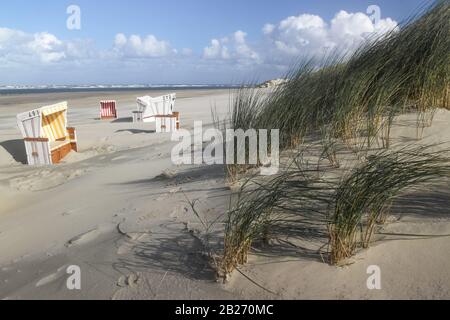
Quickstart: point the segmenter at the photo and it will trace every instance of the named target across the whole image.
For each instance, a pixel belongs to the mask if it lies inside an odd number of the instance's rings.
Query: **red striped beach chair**
[[[110,101],[102,101],[100,102],[101,108],[100,117],[102,120],[113,119],[117,119],[116,101],[112,100],[108,100]]]
[[[53,105],[44,107],[17,115],[18,126],[23,136],[29,165],[49,165],[58,163],[72,151],[77,151],[77,140],[75,128],[68,127],[67,122],[67,109],[68,111],[67,101]]]

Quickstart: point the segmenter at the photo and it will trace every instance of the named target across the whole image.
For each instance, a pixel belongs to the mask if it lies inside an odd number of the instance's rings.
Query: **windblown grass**
[[[395,30],[381,38],[370,39],[353,54],[334,53],[321,61],[310,59],[296,65],[287,76],[289,82],[269,91],[252,88],[243,88],[233,97],[230,118],[220,124],[222,129],[279,129],[281,151],[303,147],[310,136],[318,136],[323,150],[319,158],[328,158],[333,168],[339,168],[338,147],[345,146],[356,153],[362,162],[338,183],[322,180],[319,165],[314,172],[297,161],[303,157],[294,157],[297,167],[289,167],[279,175],[261,184],[255,179],[248,180],[240,190],[228,214],[225,233],[224,251],[219,263],[221,272],[225,277],[240,265],[246,263],[252,246],[256,241],[267,238],[271,227],[280,222],[279,215],[288,212],[299,215],[332,211],[323,222],[329,233],[330,262],[336,264],[353,255],[358,247],[369,247],[377,223],[383,223],[388,215],[392,201],[403,192],[433,182],[443,176],[450,177],[450,165],[447,151],[430,151],[434,146],[425,147],[409,146],[391,151],[391,128],[397,115],[412,111],[417,113],[418,139],[422,129],[430,125],[437,108],[449,108],[450,44],[450,1],[437,1],[427,8]],[[228,176],[234,181],[252,165],[227,165]],[[380,137],[385,150],[369,156],[369,149]],[[368,156],[360,157],[361,150]]]
[[[253,244],[257,240],[264,239],[270,225],[273,221],[273,211],[279,202],[282,193],[280,180],[274,180],[262,185],[255,187],[248,179],[248,184],[243,185],[237,194],[235,202],[229,210],[226,225],[224,243],[224,249],[220,264],[219,274],[225,279],[235,268],[248,262],[248,255]]]
[[[220,120],[216,113],[213,113],[213,119],[216,129],[221,130],[226,138],[226,130],[230,129],[235,130],[241,130],[245,132],[250,129],[255,129],[258,135],[258,141],[259,141],[259,134],[258,129],[263,128],[258,125],[257,121],[265,103],[268,98],[267,94],[261,91],[248,89],[249,85],[235,91],[231,97],[231,103],[232,107],[229,118]],[[239,179],[239,175],[245,173],[250,169],[260,166],[263,160],[259,158],[260,156],[258,143],[257,148],[257,163],[250,163],[249,144],[248,138],[246,138],[245,145],[245,163],[238,163],[239,145],[237,138],[235,138],[234,145],[234,162],[225,164],[225,171],[228,182],[233,183]],[[268,147],[271,151],[271,142],[268,138]],[[226,155],[228,150],[224,144],[224,154]],[[268,156],[271,156],[269,151]]]
[[[385,221],[392,202],[400,193],[412,187],[416,188],[438,180],[444,177],[450,177],[450,158],[447,151],[430,151],[431,146],[412,147],[408,146],[396,151],[384,151],[368,157],[367,161],[352,171],[348,176],[344,177],[337,189],[333,200],[334,204],[334,210],[330,219],[329,232],[331,253],[330,253],[331,263],[336,264],[345,259],[352,256],[358,247],[367,248],[370,244],[376,224]]]
[[[283,169],[281,173],[266,180],[256,176],[247,180],[237,193],[229,211],[226,226],[223,252],[220,265],[220,274],[225,278],[240,265],[247,263],[249,254],[253,245],[257,242],[268,243],[271,236],[271,229],[285,222],[283,217],[287,214],[299,217],[318,210],[317,203],[327,203],[331,188],[317,176],[317,170],[313,168],[306,168],[302,162],[302,154],[300,153],[294,157],[295,161]],[[321,222],[326,224],[325,220]]]
[[[251,129],[257,129],[256,119],[257,119],[265,97],[261,92],[249,90],[242,88],[236,92],[233,98],[233,108],[231,116],[231,122],[233,125],[233,129],[240,129],[244,131]],[[226,172],[229,182],[235,182],[240,174],[244,173],[251,168],[256,166],[256,164],[237,164],[237,141],[235,141],[235,150],[234,154],[235,156],[234,163],[230,163],[226,164]],[[249,160],[249,150],[247,143],[245,149],[246,153],[245,158]],[[227,128],[223,128],[224,131]]]
[[[427,8],[395,30],[379,38],[368,39],[354,54],[334,53],[319,61],[313,58],[298,64],[287,75],[289,82],[275,89],[267,96],[262,95],[258,89],[243,89],[233,103],[232,118],[230,124],[233,128],[250,128],[281,129],[281,149],[287,149],[297,146],[310,133],[321,132],[325,139],[342,139],[352,148],[355,144],[358,151],[370,146],[380,134],[385,148],[390,147],[390,128],[396,116],[408,110],[413,110],[421,114],[428,114],[438,108],[449,108],[450,66],[450,1],[436,1],[433,5]],[[418,116],[418,128],[423,123]]]

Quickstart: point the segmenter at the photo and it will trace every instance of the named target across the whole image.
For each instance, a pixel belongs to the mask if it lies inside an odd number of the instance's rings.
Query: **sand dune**
[[[261,289],[238,272],[226,286],[215,282],[215,274],[209,267],[201,240],[202,229],[185,199],[197,199],[211,220],[226,211],[230,191],[224,180],[223,168],[216,166],[178,166],[171,164],[170,153],[173,145],[168,134],[155,134],[152,125],[132,123],[130,116],[135,107],[134,99],[143,92],[108,93],[4,96],[0,100],[0,298],[11,299],[29,298],[38,299],[232,299],[238,298],[277,299],[317,299],[450,298],[449,252],[450,248],[450,185],[445,181],[438,202],[428,199],[425,194],[415,196],[416,206],[410,201],[399,203],[397,220],[386,227],[376,246],[357,255],[352,264],[342,268],[332,267],[320,260],[320,256],[286,250],[267,255],[254,255],[242,272],[268,290]],[[77,127],[80,152],[71,154],[61,165],[50,167],[31,167],[24,165],[25,158],[23,144],[15,122],[15,114],[40,106],[65,99],[69,101],[69,125]],[[183,128],[191,130],[195,121],[203,121],[205,125],[211,125],[211,106],[224,115],[228,110],[229,94],[228,90],[194,91],[178,91],[177,110],[181,112]],[[425,129],[423,143],[446,141],[450,138],[450,111],[439,111],[432,127]],[[98,120],[98,100],[113,98],[118,100],[119,120],[102,122]],[[366,286],[368,265],[378,265],[383,267],[383,291],[369,291]],[[68,291],[65,285],[67,275],[65,271],[68,265],[79,265],[82,271],[82,291]],[[415,125],[406,125],[413,115],[407,115],[400,118],[402,125],[396,126],[392,135],[398,142],[415,138]],[[321,244],[302,243],[316,250]]]

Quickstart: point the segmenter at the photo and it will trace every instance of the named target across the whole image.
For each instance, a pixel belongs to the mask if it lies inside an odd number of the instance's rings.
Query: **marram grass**
[[[334,205],[329,224],[330,257],[331,263],[337,264],[343,260],[352,256],[358,247],[368,248],[370,244],[376,224],[386,221],[392,201],[404,191],[419,187],[426,188],[428,184],[450,177],[450,159],[448,150],[436,151],[431,151],[432,146],[408,146],[395,151],[383,151],[377,154],[368,156],[367,160],[353,170],[343,178],[336,190],[333,201]]]
[[[319,61],[315,58],[306,60],[294,66],[287,76],[289,82],[276,88],[268,95],[262,94],[259,89],[243,88],[233,103],[232,118],[229,124],[232,128],[248,129],[249,128],[280,129],[281,149],[289,149],[301,143],[307,134],[318,132],[324,133],[324,138],[332,140],[338,138],[351,145],[360,140],[358,148],[370,147],[376,137],[381,134],[384,148],[388,148],[390,144],[390,127],[395,117],[407,110],[425,114],[436,109],[449,107],[450,64],[450,5],[448,0],[436,2],[405,23],[386,35],[368,40],[355,53],[336,52]]]

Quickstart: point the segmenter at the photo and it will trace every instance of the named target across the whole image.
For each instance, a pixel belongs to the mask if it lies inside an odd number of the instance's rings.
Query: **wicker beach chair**
[[[75,128],[67,127],[67,113],[68,107],[67,102],[63,102],[53,105],[47,106],[17,115],[18,126],[23,136],[29,165],[49,165],[58,163],[72,151],[77,151],[77,140]]]
[[[176,99],[176,93],[155,98],[148,96],[137,98],[138,111],[133,112],[133,122],[156,123],[156,132],[172,132],[178,130],[180,127],[179,112],[174,112],[174,108]]]
[[[100,118],[103,120],[113,119],[117,119],[118,115],[117,116],[116,101],[112,100],[107,100],[109,101],[101,101],[100,104],[101,105]]]

